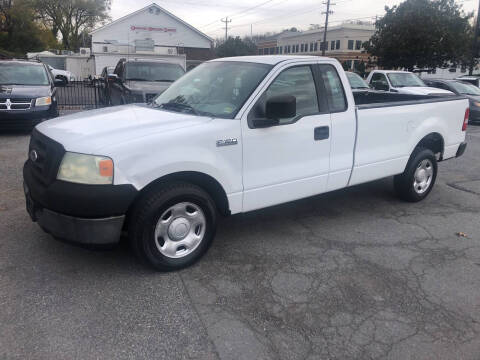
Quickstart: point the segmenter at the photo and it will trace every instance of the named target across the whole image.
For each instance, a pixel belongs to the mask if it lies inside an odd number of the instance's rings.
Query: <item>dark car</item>
[[[97,78],[97,82],[99,98],[100,103],[104,105],[109,105],[110,103],[108,91],[109,79],[109,75],[111,75],[114,73],[115,67],[111,66],[112,67],[108,66],[109,67],[104,67],[102,71],[100,76]]]
[[[0,128],[5,129],[30,129],[43,120],[49,119],[58,116],[57,105],[56,90],[55,85],[63,85],[66,83],[62,80],[55,80],[45,64],[39,62],[15,60],[2,60],[0,63]]]
[[[117,105],[131,103],[149,103],[158,95],[167,89],[170,85],[184,74],[185,70],[178,64],[157,60],[133,59],[121,59],[117,65],[113,74],[109,76],[108,93],[111,105]]]
[[[451,91],[456,94],[465,96],[469,99],[470,105],[470,113],[469,122],[474,123],[480,123],[480,88],[477,87],[468,82],[455,80],[429,79],[424,82],[429,86],[439,88]]]

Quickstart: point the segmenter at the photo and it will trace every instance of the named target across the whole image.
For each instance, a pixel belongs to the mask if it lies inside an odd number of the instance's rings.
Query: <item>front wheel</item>
[[[159,270],[165,271],[181,269],[194,263],[207,251],[214,237],[216,229],[216,217],[215,204],[209,195],[202,189],[192,184],[178,182],[169,184],[161,184],[144,194],[135,206],[129,220],[129,239],[137,256]]]
[[[413,202],[417,202],[426,198],[434,186],[438,170],[437,161],[435,155],[431,150],[423,148],[417,148],[411,156],[406,167],[405,172],[394,177],[394,186],[397,193],[400,198],[406,201]]]

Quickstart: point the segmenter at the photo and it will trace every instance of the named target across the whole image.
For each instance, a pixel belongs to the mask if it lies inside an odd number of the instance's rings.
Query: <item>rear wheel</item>
[[[129,239],[137,256],[159,270],[167,271],[180,269],[189,266],[201,257],[208,249],[214,237],[216,228],[216,214],[214,202],[204,190],[192,184],[178,182],[169,184],[162,184],[145,194],[135,206],[129,222]]]
[[[428,196],[434,185],[436,179],[438,168],[437,161],[435,155],[431,150],[423,148],[417,148],[411,156],[404,172],[401,174],[394,177],[394,186],[397,193],[401,199],[411,202],[417,202],[422,200]]]

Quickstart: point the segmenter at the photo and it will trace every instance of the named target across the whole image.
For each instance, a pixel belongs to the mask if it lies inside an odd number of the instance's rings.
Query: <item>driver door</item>
[[[243,157],[243,182],[244,188],[243,211],[248,211],[321,193],[325,191],[329,173],[331,117],[323,93],[323,84],[314,75],[318,70],[315,64],[304,64],[286,66],[278,70],[276,76],[242,121]],[[278,125],[265,128],[254,128],[251,119],[264,117],[266,101],[270,98],[281,95],[293,95],[296,99],[296,117],[288,119],[281,119]]]

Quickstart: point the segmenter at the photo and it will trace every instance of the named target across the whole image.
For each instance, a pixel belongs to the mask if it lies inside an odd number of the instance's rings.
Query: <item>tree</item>
[[[56,41],[47,30],[41,27],[35,20],[35,13],[27,0],[0,0],[0,48],[14,54],[14,56],[22,56],[29,51],[39,51],[54,45]]]
[[[247,38],[242,39],[238,36],[234,38],[230,36],[227,41],[216,43],[218,44],[215,49],[215,53],[217,57],[243,56],[246,55],[253,55],[257,53],[256,45],[251,39]]]
[[[85,33],[94,28],[96,24],[104,22],[109,19],[108,11],[110,10],[111,0],[32,0],[40,19],[46,27],[50,28],[55,38],[59,33],[61,34],[63,47],[70,50],[78,50],[82,41],[85,42],[83,38]]]
[[[407,0],[397,6],[385,7],[386,15],[376,22],[376,31],[370,40],[364,44],[365,49],[377,58],[378,65],[387,68],[405,68],[411,71],[416,67],[423,68],[435,68],[468,63],[471,56],[472,32],[470,21],[472,14],[465,14],[460,6],[456,4],[454,0]]]

